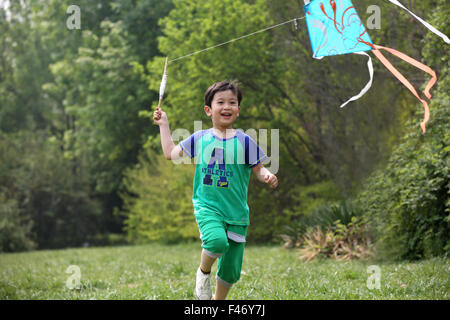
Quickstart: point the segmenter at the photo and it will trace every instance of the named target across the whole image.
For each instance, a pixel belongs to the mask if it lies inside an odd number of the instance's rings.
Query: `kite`
[[[383,64],[402,84],[408,88],[411,92],[424,106],[424,118],[420,125],[424,134],[426,131],[426,124],[430,118],[430,114],[428,104],[425,100],[421,98],[414,87],[384,56],[380,50],[384,50],[392,54],[431,75],[431,78],[427,84],[424,93],[427,98],[431,99],[430,91],[437,80],[436,74],[431,68],[399,51],[389,48],[374,44],[371,40],[367,31],[350,0],[304,0],[305,4],[304,8],[307,26],[310,38],[314,58],[319,59],[327,56],[351,53],[368,56],[369,81],[359,94],[351,98],[341,105],[342,108],[351,101],[357,100],[369,90],[372,84],[373,78],[373,67],[371,58],[365,51],[371,51]],[[395,0],[390,0],[391,2],[400,6],[406,10],[415,17],[421,20]],[[448,40],[445,36],[428,24],[428,28],[433,28],[435,33]]]

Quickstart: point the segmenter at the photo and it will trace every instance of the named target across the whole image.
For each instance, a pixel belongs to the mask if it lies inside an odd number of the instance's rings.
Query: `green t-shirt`
[[[222,139],[214,135],[212,128],[205,130],[198,131],[182,141],[180,145],[185,154],[191,158],[195,158],[196,167],[193,188],[193,203],[195,212],[204,209],[209,209],[223,216],[226,223],[237,225],[249,225],[249,210],[247,202],[248,187],[251,169],[267,157],[252,138],[241,131],[237,129],[235,136],[227,139]]]

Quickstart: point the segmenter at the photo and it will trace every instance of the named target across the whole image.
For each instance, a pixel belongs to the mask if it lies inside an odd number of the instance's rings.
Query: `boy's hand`
[[[166,113],[161,110],[161,109],[157,107],[156,110],[155,112],[154,110],[153,119],[155,124],[160,125],[167,123],[168,123],[168,119]]]
[[[264,178],[265,183],[269,184],[272,189],[274,189],[278,186],[278,182],[277,177],[273,174],[266,174]]]

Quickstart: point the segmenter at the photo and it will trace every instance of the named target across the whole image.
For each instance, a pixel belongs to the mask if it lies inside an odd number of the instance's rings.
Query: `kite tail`
[[[373,49],[372,51],[375,55],[385,66],[404,86],[408,88],[415,97],[423,104],[424,108],[424,120],[419,124],[424,134],[426,131],[426,125],[430,117],[430,113],[428,105],[426,101],[420,98],[416,90],[410,82],[388,61],[383,55],[380,50],[381,49],[385,50],[416,67],[427,73],[431,75],[432,77],[427,84],[424,92],[425,96],[429,99],[432,97],[430,93],[431,88],[433,87],[437,80],[436,73],[431,68],[412,58],[403,53],[391,48],[389,48],[377,45],[373,45]]]
[[[392,3],[398,6],[406,11],[412,16],[420,22],[427,28],[432,32],[440,37],[448,44],[450,44],[450,40],[447,35],[444,34],[438,30],[426,21],[422,19],[418,16],[416,15],[404,6],[397,0],[388,0]]]
[[[349,102],[354,101],[360,98],[371,88],[373,81],[373,74],[374,74],[372,61],[371,56],[364,52],[354,52],[354,54],[364,55],[368,57],[368,61],[367,63],[369,74],[370,79],[369,80],[365,87],[362,89],[358,95],[352,97],[345,102],[339,106],[342,108],[349,103]]]

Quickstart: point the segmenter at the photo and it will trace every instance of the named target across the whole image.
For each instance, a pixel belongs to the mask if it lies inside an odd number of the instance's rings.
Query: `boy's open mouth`
[[[231,112],[225,112],[221,113],[221,116],[227,119],[230,118],[231,118],[232,114]]]

